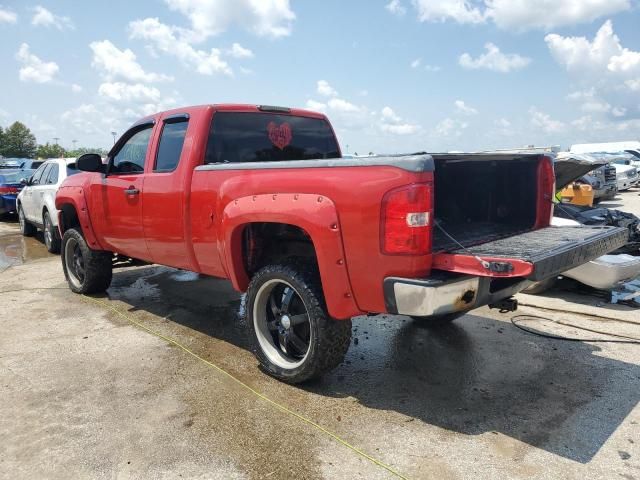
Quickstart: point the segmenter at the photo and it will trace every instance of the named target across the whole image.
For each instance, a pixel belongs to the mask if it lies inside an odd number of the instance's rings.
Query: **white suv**
[[[16,201],[16,208],[18,213],[21,231],[24,236],[31,236],[35,234],[37,229],[43,230],[45,243],[48,251],[52,253],[58,253],[60,249],[60,239],[58,229],[58,211],[55,206],[55,197],[59,186],[67,176],[79,173],[75,166],[75,159],[49,159],[43,163],[25,183],[25,187],[20,192]]]

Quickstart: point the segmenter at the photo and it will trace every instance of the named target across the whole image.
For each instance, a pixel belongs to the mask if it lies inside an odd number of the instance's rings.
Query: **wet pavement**
[[[403,316],[358,317],[353,322],[353,342],[345,362],[327,377],[301,387],[284,385],[261,373],[250,350],[241,316],[242,298],[224,281],[157,266],[117,270],[107,295],[90,301],[67,290],[58,256],[50,256],[38,239],[20,239],[16,223],[0,223],[0,242],[3,262],[12,266],[0,274],[0,291],[16,290],[1,295],[3,334],[0,340],[0,477],[6,478],[358,478],[394,478],[392,474],[317,429],[271,405],[224,374],[172,344],[142,330],[114,312],[113,308],[140,324],[174,340],[270,399],[308,418],[408,478],[640,478],[640,345],[570,342],[534,336],[515,327],[506,316],[482,308],[435,332]],[[582,323],[595,320],[545,311],[544,315]],[[639,336],[640,327],[625,324],[621,331]],[[531,307],[517,314],[542,314]]]

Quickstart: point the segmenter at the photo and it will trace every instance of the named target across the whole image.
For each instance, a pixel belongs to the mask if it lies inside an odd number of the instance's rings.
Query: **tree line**
[[[107,151],[100,148],[90,148],[82,147],[70,150],[64,149],[61,145],[47,143],[43,144],[38,144],[35,136],[27,126],[20,122],[16,121],[5,129],[0,126],[0,157],[11,158],[48,158],[71,157],[77,157],[85,153],[97,153],[101,155],[106,155]]]

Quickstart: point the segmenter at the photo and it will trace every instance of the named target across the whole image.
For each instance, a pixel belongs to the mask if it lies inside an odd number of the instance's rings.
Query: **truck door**
[[[144,190],[143,222],[146,244],[152,261],[158,263],[184,269],[194,269],[196,265],[185,235],[188,218],[187,210],[189,204],[191,167],[188,163],[188,148],[183,150],[189,124],[189,116],[185,114],[173,114],[162,119],[157,128],[159,132],[156,151],[146,170]]]
[[[153,130],[153,122],[136,125],[122,136],[109,156],[106,176],[97,176],[91,187],[91,197],[94,202],[96,218],[92,219],[106,248],[118,253],[137,259],[150,260],[144,237],[142,218],[142,197],[144,186],[144,166],[150,156],[149,148],[150,140]]]

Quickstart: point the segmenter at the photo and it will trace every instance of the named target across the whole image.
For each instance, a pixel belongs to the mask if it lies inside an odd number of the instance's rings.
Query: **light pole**
[[[116,138],[117,132],[115,131],[111,131],[111,135],[113,136],[113,144],[115,144],[116,140]]]
[[[77,140],[73,139],[75,140],[72,140],[73,149],[75,152]]]
[[[58,141],[61,139],[58,137],[53,137],[54,142],[55,140],[55,145],[58,145]]]

